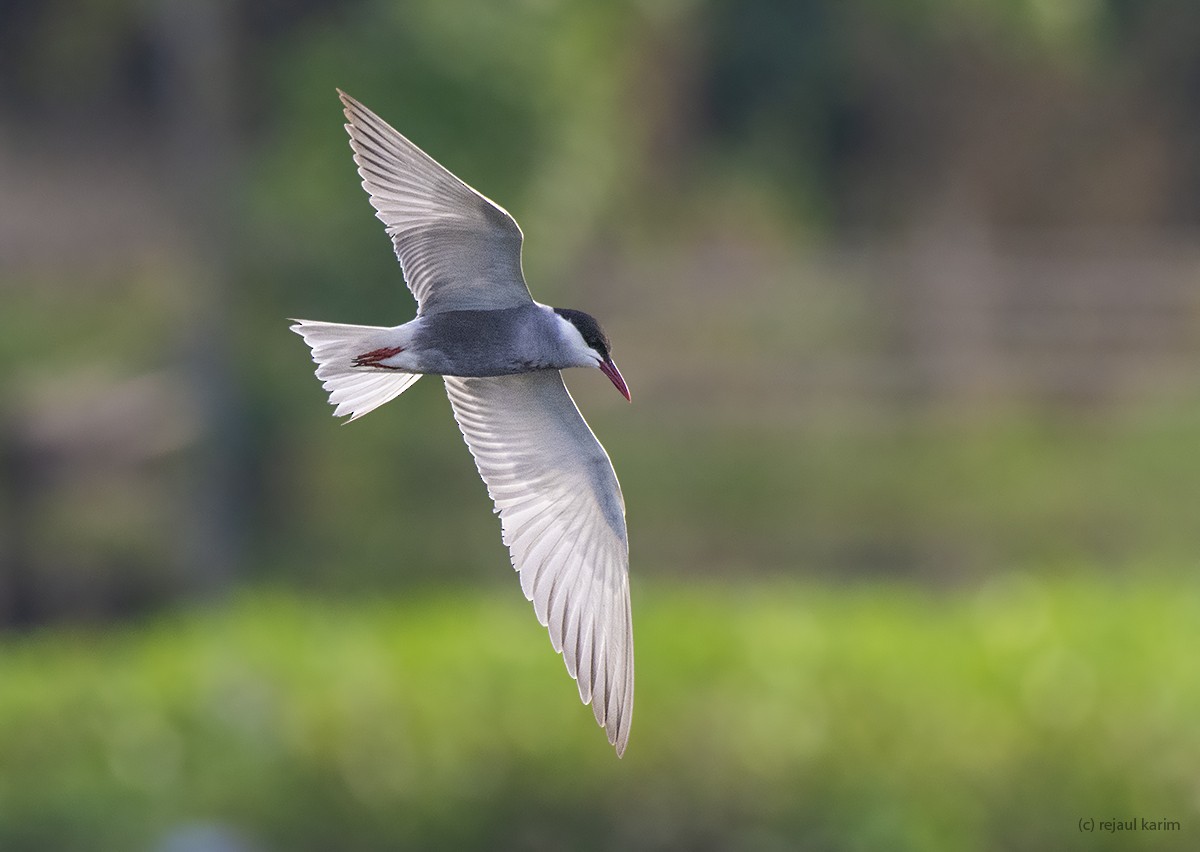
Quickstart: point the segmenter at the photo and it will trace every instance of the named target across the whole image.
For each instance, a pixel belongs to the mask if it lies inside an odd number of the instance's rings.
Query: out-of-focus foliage
[[[741,590],[637,586],[640,693],[626,759],[615,759],[518,597],[434,596],[407,602],[307,602],[282,593],[248,592],[228,611],[174,615],[100,636],[68,631],[0,644],[0,847],[15,849],[163,848],[164,838],[206,825],[244,839],[248,849],[543,848],[605,849],[1056,850],[1079,843],[1079,819],[1177,819],[1178,831],[1087,835],[1089,849],[1191,849],[1200,704],[1193,653],[1200,636],[1200,595],[1194,585],[1110,584],[1074,576],[1051,582],[1006,573],[965,596],[934,595],[891,584],[840,592],[788,584]]]
[[[701,5],[707,33],[701,109],[713,138],[739,154],[739,166],[788,191],[787,207],[834,228],[897,227],[946,205],[969,205],[969,213],[1006,226],[1066,226],[1098,222],[1135,225],[1150,221],[1195,224],[1199,215],[1200,160],[1192,143],[1200,126],[1194,95],[1200,60],[1194,47],[1200,12],[1187,3],[1133,3],[1122,0],[983,0],[850,0],[846,2],[751,0],[719,0]]]
[[[393,309],[407,302],[377,282],[398,279],[393,259],[377,232],[349,226],[370,217],[349,161],[333,85],[357,96],[460,176],[512,210],[530,234],[553,235],[532,240],[524,257],[528,271],[537,280],[548,270],[559,273],[619,198],[625,198],[638,176],[637,147],[644,120],[627,112],[639,104],[637,76],[653,21],[629,3],[562,3],[495,5],[460,0],[398,4],[368,1],[353,5],[336,27],[321,23],[301,30],[277,47],[272,63],[273,117],[253,183],[261,220],[272,232],[266,243],[254,246],[287,274],[274,277],[286,290],[272,294],[276,302],[309,294],[317,306]],[[331,227],[342,236],[330,242]]]
[[[132,576],[126,595],[136,600],[194,515],[188,441],[208,442],[230,471],[224,494],[242,573],[355,586],[496,575],[495,527],[435,380],[424,380],[393,406],[345,429],[335,428],[287,316],[394,324],[412,311],[390,246],[354,176],[333,87],[347,89],[516,215],[527,231],[526,268],[537,298],[594,312],[606,322],[637,403],[621,410],[586,374],[568,377],[613,455],[638,515],[656,520],[633,528],[648,571],[685,565],[721,572],[731,560],[761,571],[866,569],[963,578],[1018,558],[1072,555],[1118,564],[1149,549],[1178,560],[1194,543],[1187,523],[1170,524],[1190,473],[1191,400],[1174,400],[1180,424],[1141,427],[1048,415],[1027,399],[986,401],[961,427],[907,411],[925,375],[864,392],[858,408],[843,406],[838,376],[966,369],[957,386],[987,386],[960,352],[979,334],[961,315],[981,303],[989,334],[1013,336],[1048,320],[1038,312],[1007,313],[1008,280],[986,263],[958,270],[959,218],[974,216],[981,231],[1013,223],[1176,225],[1190,221],[1186,188],[1198,173],[1191,96],[1172,81],[1198,62],[1176,42],[1199,19],[1119,2],[698,2],[358,2],[226,6],[235,131],[229,183],[212,192],[229,237],[219,269],[197,272],[212,235],[189,247],[188,198],[166,176],[189,167],[162,154],[186,91],[171,89],[170,57],[157,40],[165,10],[184,5],[54,4],[6,9],[0,112],[14,148],[46,169],[5,223],[45,220],[43,248],[19,245],[35,262],[6,271],[0,355],[15,421],[73,423],[84,436],[93,404],[78,401],[80,386],[112,398],[127,380],[153,374],[179,392],[177,446],[132,473],[128,502],[89,500],[91,515],[61,496],[111,484],[78,485],[49,446],[46,478],[35,553],[50,539],[78,542],[50,556]],[[1064,316],[1083,332],[1061,335],[1071,363],[1130,358],[1126,372],[1151,387],[1161,365],[1136,361],[1112,329],[1145,328],[1129,347],[1152,347],[1195,310],[1188,258],[1162,261],[1178,287],[1142,302],[1143,269],[1115,281],[1130,299]],[[798,258],[873,226],[938,232],[925,267],[872,272],[863,287],[852,263],[818,278]],[[226,389],[219,415],[194,366],[209,340],[224,371],[207,381]],[[968,295],[932,311],[921,288],[935,273]],[[789,380],[829,365],[830,391]],[[1141,479],[1144,492],[1094,486],[1098,477]],[[1062,278],[1052,265],[1030,289],[1052,293]],[[1145,474],[1168,446],[1174,474]],[[1080,290],[1094,278],[1081,251]],[[1186,342],[1175,363],[1194,363]],[[136,443],[169,446],[160,435]]]
[[[796,572],[795,553],[811,571],[818,564],[834,578],[882,572],[942,583],[974,583],[997,566],[1042,565],[1059,560],[1087,563],[1102,571],[1147,570],[1152,562],[1167,571],[1188,570],[1200,543],[1189,517],[1199,469],[1187,460],[1199,433],[1190,415],[1175,411],[1138,422],[1065,426],[1024,416],[978,424],[931,423],[920,419],[888,428],[739,429],[709,430],[675,423],[662,443],[638,445],[613,427],[609,443],[628,468],[625,478],[632,514],[643,521],[634,544],[643,564],[685,576],[706,569],[725,575],[759,571],[783,574]],[[710,526],[695,529],[688,520],[702,516]]]
[[[1200,637],[1200,599],[1194,587],[1099,583],[1077,577],[1046,583],[1025,575],[1001,575],[970,596],[931,595],[892,585],[841,592],[776,584],[743,590],[637,587],[640,690],[633,738],[624,761],[617,761],[574,695],[516,593],[500,599],[438,595],[397,604],[305,602],[283,593],[247,593],[229,610],[162,617],[138,629],[36,636],[2,645],[0,715],[0,844],[6,848],[149,848],[179,827],[211,822],[245,836],[258,848],[621,848],[827,848],[831,850],[1057,850],[1076,841],[1080,817],[1178,819],[1180,833],[1087,836],[1090,848],[1184,850],[1195,816],[1196,714],[1200,713],[1192,653]]]

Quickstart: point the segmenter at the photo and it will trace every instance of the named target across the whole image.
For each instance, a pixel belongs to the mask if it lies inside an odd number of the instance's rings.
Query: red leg
[[[395,355],[403,351],[403,347],[383,347],[358,356],[354,359],[354,366],[363,367],[377,367],[385,369],[390,369],[380,362]]]

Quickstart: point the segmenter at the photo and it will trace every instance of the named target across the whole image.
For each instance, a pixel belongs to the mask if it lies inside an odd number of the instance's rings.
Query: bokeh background
[[[1194,849],[1200,847],[1200,391],[1200,4],[1162,0],[348,0],[7,0],[0,20],[0,850],[325,850],[329,849],[928,850]],[[345,429],[334,421],[288,316],[389,325],[410,318],[414,304],[352,167],[334,87],[345,88],[518,218],[526,232],[525,269],[536,298],[601,316],[635,400],[628,406],[598,373],[576,371],[567,381],[622,477],[630,526],[639,692],[629,752],[618,762],[583,706],[513,578],[487,498],[435,379]]]

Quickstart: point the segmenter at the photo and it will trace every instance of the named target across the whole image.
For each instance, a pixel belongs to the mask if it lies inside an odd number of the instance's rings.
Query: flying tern
[[[357,419],[394,398],[426,374],[442,376],[455,418],[500,518],[503,538],[525,594],[577,684],[581,700],[592,705],[595,717],[620,756],[627,746],[633,705],[634,665],[624,500],[610,459],[582,417],[563,382],[560,370],[575,367],[599,368],[627,400],[629,389],[611,357],[609,340],[595,319],[582,311],[546,306],[532,299],[521,269],[522,231],[509,213],[459,179],[363,105],[340,90],[353,157],[372,206],[391,238],[407,284],[417,302],[417,317],[393,328],[295,320],[290,329],[304,338],[336,415]]]

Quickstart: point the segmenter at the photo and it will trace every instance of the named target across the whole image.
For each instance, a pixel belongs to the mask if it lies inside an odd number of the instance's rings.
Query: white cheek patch
[[[588,346],[582,335],[573,323],[558,315],[559,326],[562,329],[563,339],[571,349],[581,352],[592,352],[591,347]]]

